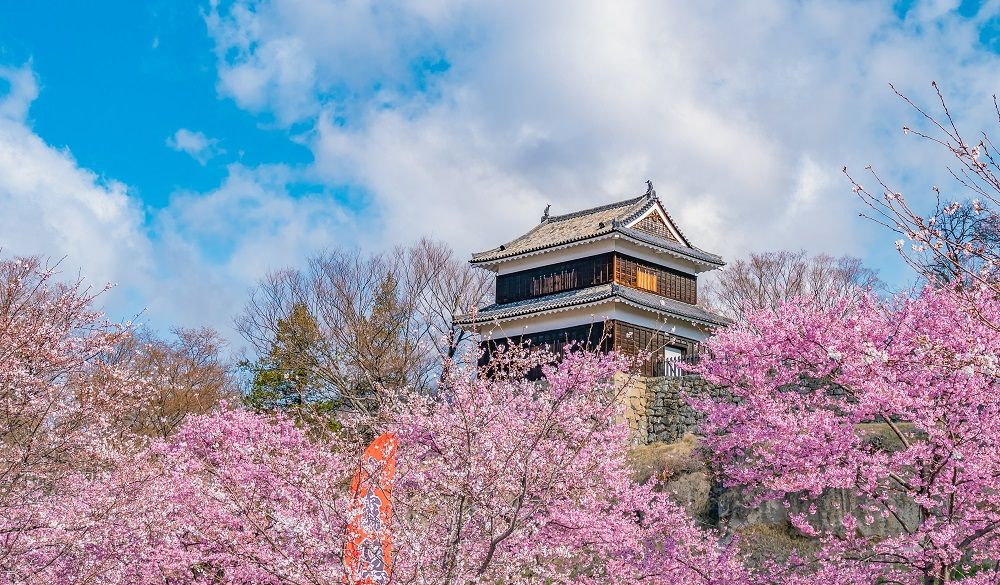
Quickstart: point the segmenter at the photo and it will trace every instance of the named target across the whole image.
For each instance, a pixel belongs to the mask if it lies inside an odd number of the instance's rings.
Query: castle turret
[[[649,376],[662,375],[666,360],[695,353],[699,343],[726,320],[697,306],[697,275],[724,266],[722,258],[692,245],[665,210],[651,185],[644,196],[563,215],[550,215],[548,206],[539,224],[526,233],[496,248],[474,254],[471,262],[496,273],[496,302],[458,321],[462,325],[483,335],[487,357],[496,345],[516,341],[529,341],[534,345],[550,344],[557,350],[570,340],[631,353],[644,349],[653,352],[642,373]]]

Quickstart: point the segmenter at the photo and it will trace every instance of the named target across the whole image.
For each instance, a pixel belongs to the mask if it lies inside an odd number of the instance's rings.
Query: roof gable
[[[626,226],[682,244],[688,247],[693,247],[663,207],[654,191],[653,205],[637,218]]]

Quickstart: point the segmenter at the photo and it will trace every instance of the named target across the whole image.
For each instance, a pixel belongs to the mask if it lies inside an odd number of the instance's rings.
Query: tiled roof
[[[720,326],[729,323],[724,318],[692,305],[651,293],[613,283],[552,294],[541,297],[502,304],[493,304],[479,310],[475,315],[464,315],[455,321],[461,325],[482,324],[532,314],[568,308],[612,299],[622,301],[675,317],[710,326]]]
[[[668,313],[674,316],[713,326],[721,326],[729,324],[729,320],[694,305],[671,299],[652,293],[620,285],[614,284],[613,286],[616,294],[625,299],[647,308]]]
[[[549,248],[581,241],[617,232],[641,241],[705,263],[721,266],[723,262],[720,257],[690,246],[682,233],[680,243],[645,232],[625,227],[626,224],[638,218],[658,202],[654,194],[641,196],[623,201],[559,216],[550,216],[527,233],[497,248],[473,254],[472,263],[487,263]]]
[[[636,229],[624,227],[618,227],[615,231],[636,240],[647,243],[690,258],[718,266],[724,266],[724,261],[721,256],[708,252],[693,246],[689,247],[644,231]]]

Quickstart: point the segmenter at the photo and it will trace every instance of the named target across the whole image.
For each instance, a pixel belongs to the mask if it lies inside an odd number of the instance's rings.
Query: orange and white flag
[[[346,585],[385,585],[389,583],[392,566],[392,543],[390,525],[392,515],[391,492],[396,461],[397,437],[391,433],[384,433],[375,439],[364,452],[358,469],[353,478],[351,486],[352,502],[350,507],[344,558],[346,571],[345,580]]]

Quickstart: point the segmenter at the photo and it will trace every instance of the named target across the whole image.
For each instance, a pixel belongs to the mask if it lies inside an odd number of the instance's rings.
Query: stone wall
[[[732,396],[726,388],[713,385],[696,375],[676,377],[634,378],[626,392],[626,417],[634,434],[633,464],[643,476],[664,480],[663,488],[704,524],[715,526],[728,536],[738,534],[751,541],[750,548],[776,546],[809,546],[809,539],[792,527],[788,516],[808,512],[815,503],[814,526],[839,531],[843,516],[848,513],[860,518],[867,514],[864,502],[842,490],[826,490],[817,501],[791,494],[783,500],[757,502],[737,488],[725,488],[717,480],[697,449],[697,428],[703,417],[686,403],[683,396],[707,396],[717,400],[731,400]],[[863,535],[884,537],[900,533],[901,527],[896,518],[878,519],[873,525],[859,524]],[[899,517],[910,526],[918,524],[918,509],[913,502],[893,498]],[[818,380],[801,380],[800,385],[813,391],[821,389],[834,395],[843,395],[843,389]],[[890,434],[870,427],[867,431],[872,440],[889,449],[898,448]]]
[[[686,403],[684,395],[698,397],[706,396],[718,399],[727,399],[729,395],[725,388],[710,384],[697,375],[687,375],[676,377],[662,377],[640,378],[633,381],[634,389],[627,394],[628,401],[629,422],[636,436],[636,442],[641,444],[659,441],[671,443],[680,440],[685,434],[695,432],[702,419],[701,415]]]

